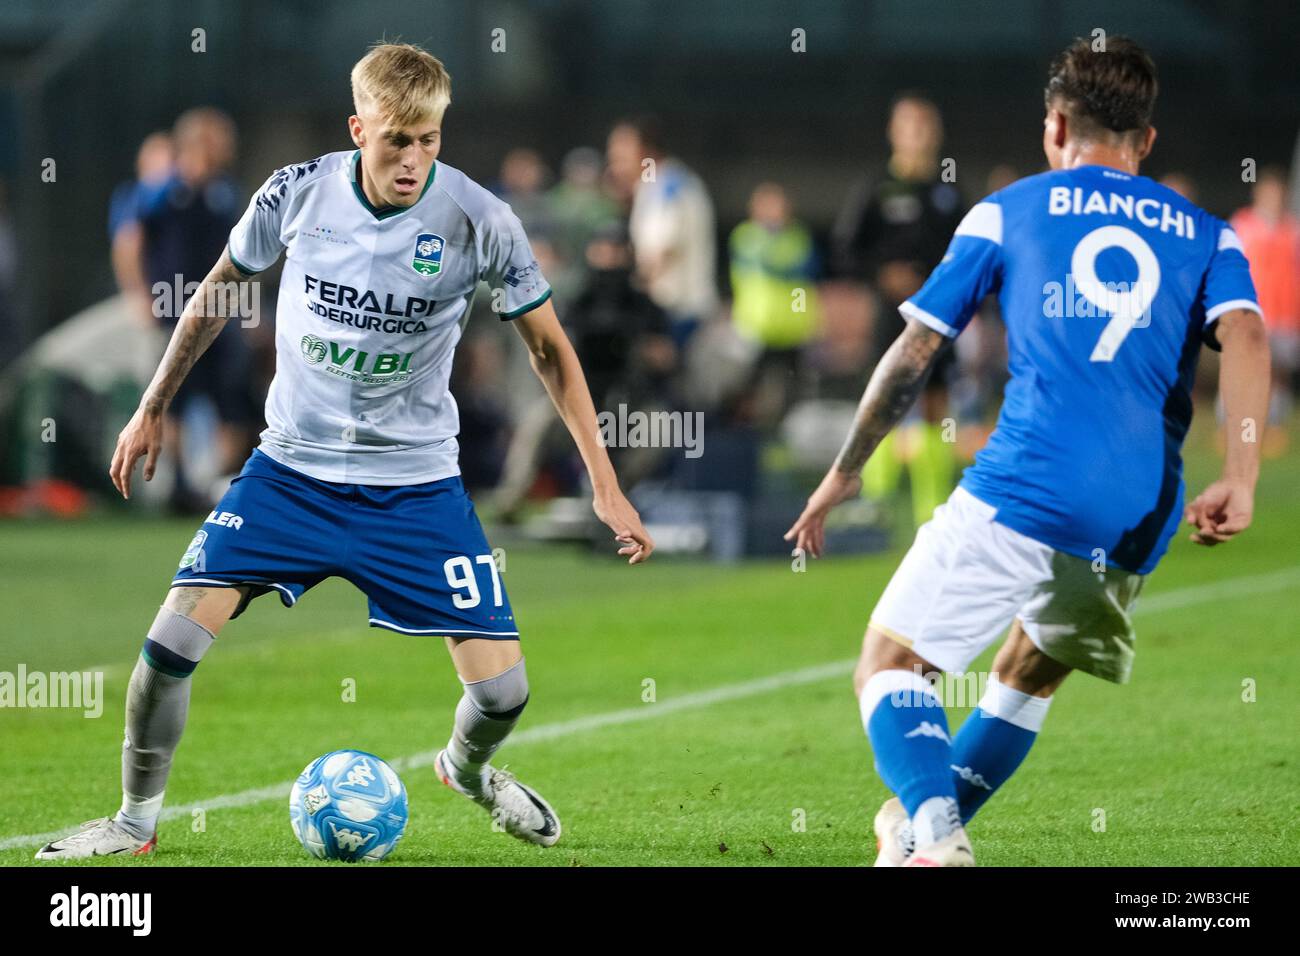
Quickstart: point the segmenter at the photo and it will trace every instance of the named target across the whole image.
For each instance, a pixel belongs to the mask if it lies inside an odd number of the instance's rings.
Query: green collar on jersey
[[[437,164],[435,159],[423,188],[416,202],[408,206],[401,206],[375,207],[368,199],[364,193],[359,180],[361,173],[360,161],[361,153],[359,149],[354,152],[351,180],[354,194],[363,207],[368,211],[378,220],[384,220],[409,210],[421,200],[435,179]]]

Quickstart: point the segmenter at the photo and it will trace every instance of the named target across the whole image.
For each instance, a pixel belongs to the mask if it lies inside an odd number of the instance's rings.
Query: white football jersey
[[[287,250],[276,311],[276,373],[269,392],[260,448],[274,459],[321,481],[402,486],[458,475],[458,410],[448,387],[454,352],[480,280],[493,290],[494,306],[503,319],[515,318],[543,303],[551,294],[519,222],[509,206],[455,168],[436,161],[418,201],[409,207],[373,208],[358,183],[360,152],[339,152],[277,170],[259,190],[229,237],[229,252],[236,267],[250,275],[268,268]]]

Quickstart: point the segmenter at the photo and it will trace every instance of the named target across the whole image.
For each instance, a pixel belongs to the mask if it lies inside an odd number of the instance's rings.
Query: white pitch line
[[[509,744],[517,744],[557,739],[592,730],[639,722],[680,712],[843,676],[851,672],[855,660],[843,660],[784,672],[749,681],[724,685],[659,702],[535,726],[511,735]],[[1188,587],[1150,596],[1141,600],[1134,612],[1143,614],[1176,609],[1229,598],[1278,590],[1300,583],[1300,566],[1277,572],[1248,576]],[[196,809],[212,810],[241,807],[278,799],[286,801],[292,785],[291,781],[274,785],[250,789],[184,805],[164,807],[159,820],[167,820],[189,815]],[[0,839],[0,851],[43,844],[74,831],[73,826],[59,830]],[[393,760],[392,765],[399,771],[430,765],[441,747]]]
[[[855,661],[846,660],[776,674],[771,676],[682,695],[672,699],[523,729],[509,738],[511,744],[557,739],[589,730],[638,722],[679,712],[766,693],[788,687],[818,682],[849,674]],[[165,807],[160,815],[160,821],[189,815],[196,809],[210,810],[240,807],[278,799],[287,801],[292,781],[251,789],[185,805]],[[69,827],[58,831],[10,837],[0,840],[0,851],[29,845],[37,846],[73,832],[74,828]],[[390,761],[396,771],[431,765],[441,747]]]
[[[1293,586],[1300,586],[1300,567],[1293,566],[1279,571],[1217,581],[1139,598],[1133,613],[1138,614],[1178,609],[1198,604],[1281,590]]]

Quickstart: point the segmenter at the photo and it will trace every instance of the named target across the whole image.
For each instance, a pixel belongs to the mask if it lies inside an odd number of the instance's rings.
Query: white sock
[[[924,847],[943,839],[960,827],[960,816],[957,803],[953,798],[936,796],[924,801],[912,818],[912,828],[916,847]]]
[[[164,791],[151,798],[140,798],[124,791],[121,807],[114,818],[117,823],[138,839],[147,840],[154,835],[164,799]]]

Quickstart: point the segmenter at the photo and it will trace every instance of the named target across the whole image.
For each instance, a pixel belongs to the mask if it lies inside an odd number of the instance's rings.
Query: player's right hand
[[[858,474],[847,475],[833,466],[809,500],[805,508],[790,530],[783,536],[786,541],[794,541],[796,549],[809,553],[814,557],[820,557],[824,550],[825,538],[824,525],[827,515],[836,505],[857,495],[861,489],[861,478]]]
[[[1206,546],[1212,546],[1225,541],[1245,530],[1250,525],[1253,514],[1254,486],[1247,482],[1228,479],[1220,479],[1210,485],[1196,498],[1186,506],[1184,516],[1186,521],[1197,529],[1189,536],[1193,542]]]
[[[141,406],[119,435],[109,471],[114,485],[125,499],[129,499],[131,475],[136,463],[141,457],[145,457],[144,480],[152,480],[162,442],[163,418],[161,414],[147,411]]]
[[[621,545],[617,553],[628,558],[628,564],[633,565],[646,561],[654,551],[655,545],[651,537],[642,524],[639,514],[623,494],[616,489],[610,492],[596,495],[593,502],[594,511],[600,520],[615,532],[615,541]]]

